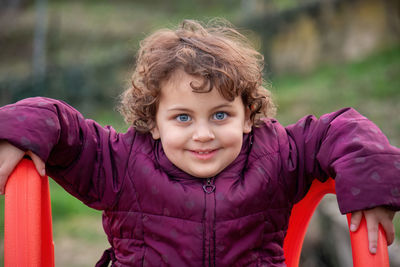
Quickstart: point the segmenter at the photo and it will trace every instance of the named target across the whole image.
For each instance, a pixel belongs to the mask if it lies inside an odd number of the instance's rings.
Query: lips
[[[218,149],[212,149],[208,150],[190,150],[191,154],[193,155],[198,159],[202,160],[206,160],[210,159],[217,153]]]

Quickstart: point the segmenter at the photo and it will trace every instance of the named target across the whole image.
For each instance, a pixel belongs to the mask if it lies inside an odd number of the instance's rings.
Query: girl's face
[[[241,150],[244,133],[249,133],[252,126],[249,109],[245,108],[241,98],[237,97],[231,102],[222,97],[218,91],[214,89],[207,93],[195,93],[190,85],[198,86],[204,82],[201,78],[189,75],[182,70],[176,70],[169,79],[161,84],[161,94],[156,115],[156,126],[151,132],[154,139],[160,138],[165,154],[173,164],[190,175],[201,178],[209,178],[215,176],[235,160]]]

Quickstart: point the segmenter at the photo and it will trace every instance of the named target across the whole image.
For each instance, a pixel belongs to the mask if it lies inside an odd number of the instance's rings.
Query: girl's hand
[[[45,165],[43,161],[36,155],[30,151],[26,152],[23,151],[4,140],[0,140],[0,195],[4,193],[5,185],[8,178],[16,166],[18,164],[25,154],[30,156],[37,170],[41,176],[45,176]]]
[[[395,236],[394,226],[392,221],[394,217],[395,212],[384,207],[376,207],[371,209],[353,212],[351,218],[351,223],[350,230],[353,232],[357,230],[360,224],[363,215],[365,216],[367,225],[368,236],[370,253],[375,254],[377,249],[378,235],[379,224],[381,224],[385,232],[388,245],[390,245],[393,243]]]

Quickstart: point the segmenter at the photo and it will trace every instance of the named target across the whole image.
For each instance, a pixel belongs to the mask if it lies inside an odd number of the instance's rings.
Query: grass
[[[52,214],[54,222],[58,224],[58,221],[63,221],[71,217],[87,216],[94,217],[99,217],[101,214],[101,212],[90,208],[86,206],[81,202],[74,197],[70,195],[61,187],[52,180],[50,178],[49,182],[50,186],[50,190],[52,202]]]

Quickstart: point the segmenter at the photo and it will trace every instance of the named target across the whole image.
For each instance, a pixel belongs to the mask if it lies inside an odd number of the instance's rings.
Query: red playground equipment
[[[31,161],[27,159],[23,159],[14,171],[7,182],[5,194],[5,243],[4,247],[5,267],[54,267],[54,246],[52,238],[51,203],[50,204],[49,186],[47,177],[40,177]],[[284,249],[287,267],[298,267],[303,240],[311,217],[323,196],[328,193],[335,193],[335,184],[333,178],[324,183],[315,180],[305,198],[294,206],[290,219],[288,231],[284,244]],[[389,267],[389,262],[386,237],[380,226],[377,254],[370,254],[368,249],[367,226],[364,218],[358,231],[350,234],[354,267]],[[351,216],[348,215],[348,222]]]
[[[52,229],[51,208],[48,177],[40,177],[35,168],[32,161],[24,158],[15,169],[8,180],[5,191],[5,219],[4,224],[5,228],[4,235],[4,267],[54,267],[54,246],[52,236]]]
[[[323,196],[330,193],[335,195],[335,181],[331,178],[322,184],[319,180],[314,180],[306,196],[298,203],[294,206],[290,217],[288,230],[284,242],[284,250],[287,267],[298,267],[302,246],[309,222],[316,208]],[[389,260],[386,236],[382,227],[379,226],[377,253],[372,255],[369,251],[367,229],[365,218],[363,218],[358,230],[355,233],[350,231],[350,239],[352,248],[353,266],[356,267],[389,267]],[[347,214],[348,223],[350,227],[351,214]]]

